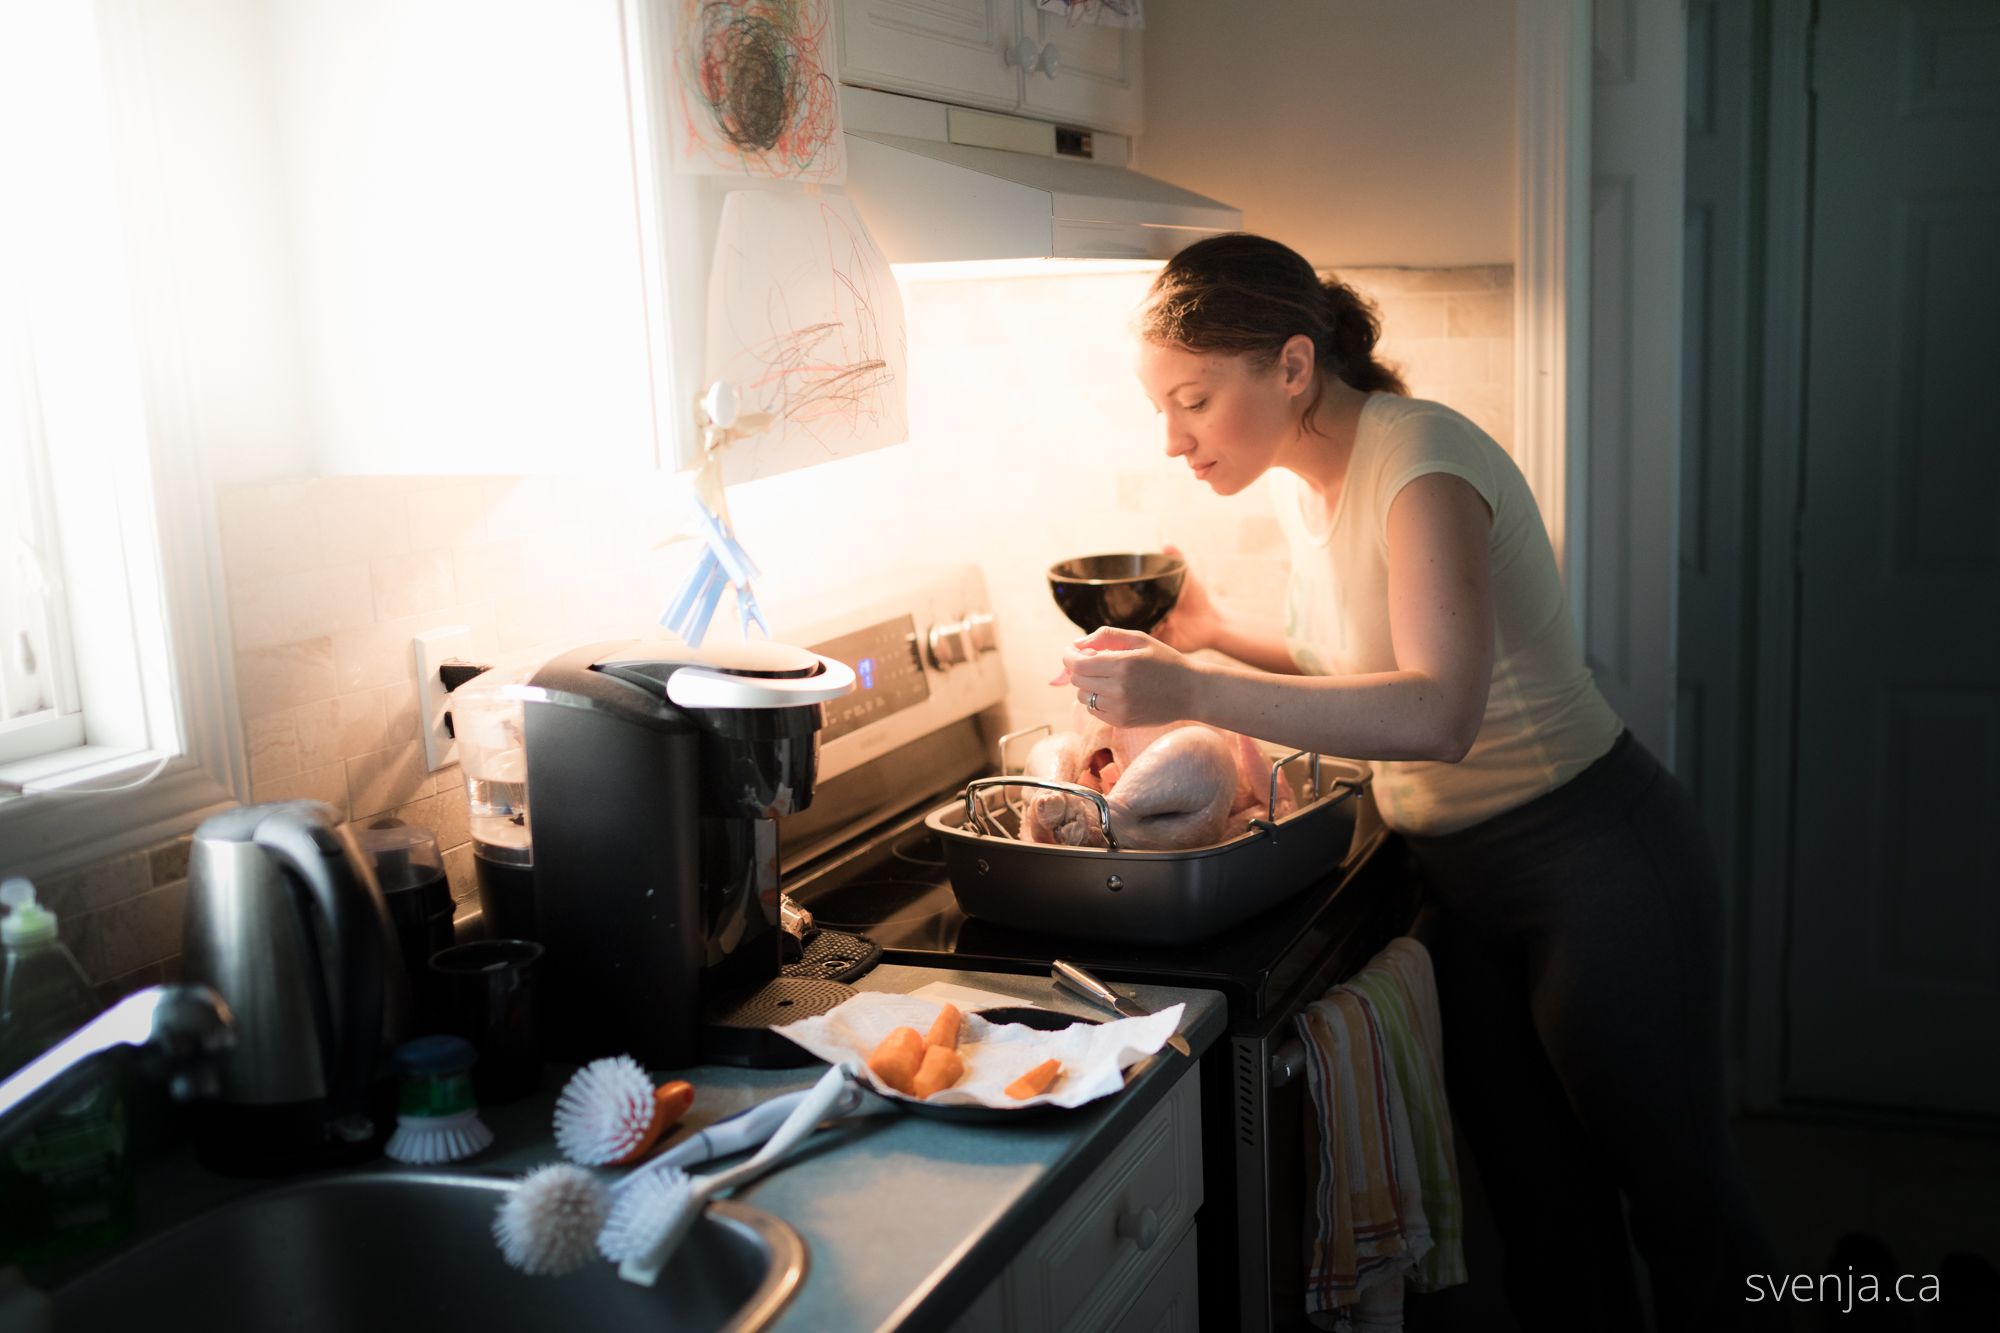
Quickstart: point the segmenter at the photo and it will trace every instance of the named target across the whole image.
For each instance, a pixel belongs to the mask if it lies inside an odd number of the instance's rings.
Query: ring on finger
[[[1089,695],[1086,701],[1086,705],[1087,709],[1093,712],[1097,710],[1099,697],[1097,692],[1093,691]]]

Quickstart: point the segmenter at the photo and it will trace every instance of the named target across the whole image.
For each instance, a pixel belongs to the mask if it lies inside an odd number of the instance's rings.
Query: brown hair
[[[1334,279],[1323,280],[1302,256],[1278,242],[1246,233],[1230,233],[1201,240],[1177,253],[1154,279],[1139,315],[1140,335],[1151,341],[1194,351],[1247,353],[1260,370],[1274,365],[1284,344],[1295,334],[1311,338],[1319,375],[1334,375],[1358,391],[1408,393],[1397,371],[1374,356],[1381,327],[1374,309],[1350,287]],[[1323,377],[1303,412],[1307,428],[1325,392]]]

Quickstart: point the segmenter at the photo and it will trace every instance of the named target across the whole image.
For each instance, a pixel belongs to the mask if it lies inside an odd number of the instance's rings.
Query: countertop
[[[808,1277],[773,1327],[786,1330],[943,1328],[967,1308],[1011,1258],[1192,1067],[1187,1058],[1165,1050],[1133,1067],[1124,1092],[1083,1107],[1025,1117],[1019,1125],[952,1122],[906,1114],[854,1120],[827,1135],[827,1147],[809,1151],[735,1196],[785,1220],[805,1238],[809,1253]],[[536,1096],[481,1112],[498,1137],[495,1148],[449,1170],[514,1174],[557,1157],[549,1113],[568,1071],[551,1066]],[[1108,1014],[1041,977],[882,964],[857,983],[858,989],[901,993],[941,981],[1020,999],[1053,1010],[1102,1019]],[[754,1070],[717,1066],[655,1073],[690,1080],[698,1099],[683,1124],[694,1130],[780,1092],[811,1085],[826,1068],[818,1064],[792,1070]],[[212,1175],[180,1153],[141,1173],[141,1234],[260,1186]],[[1179,1029],[1197,1058],[1224,1032],[1227,1005],[1216,992],[1155,986],[1121,986],[1151,1010],[1186,1003]],[[404,1169],[383,1161],[366,1169]]]

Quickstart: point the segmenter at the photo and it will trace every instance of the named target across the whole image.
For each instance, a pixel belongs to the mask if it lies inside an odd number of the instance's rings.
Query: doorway
[[[2000,1116],[2000,1067],[1973,1052],[2000,1021],[2000,522],[2000,441],[1985,412],[1984,378],[2000,360],[2000,114],[2000,11],[1990,4],[1924,0],[1787,0],[1690,6],[1688,275],[1681,618],[1682,737],[1695,761],[1683,767],[1708,815],[1742,908],[1734,929],[1749,1103],[1911,1119],[1978,1121]]]

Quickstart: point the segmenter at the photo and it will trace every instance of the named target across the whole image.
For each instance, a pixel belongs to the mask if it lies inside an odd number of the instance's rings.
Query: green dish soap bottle
[[[41,1264],[84,1255],[124,1236],[133,1218],[133,1188],[122,1072],[107,1066],[86,1079],[69,1101],[46,1113],[33,1130],[0,1152],[0,1263]],[[94,1017],[101,1006],[76,959],[58,938],[56,916],[38,904],[31,882],[14,877],[0,884],[0,901],[9,909],[0,923],[0,1075],[11,1075]]]

